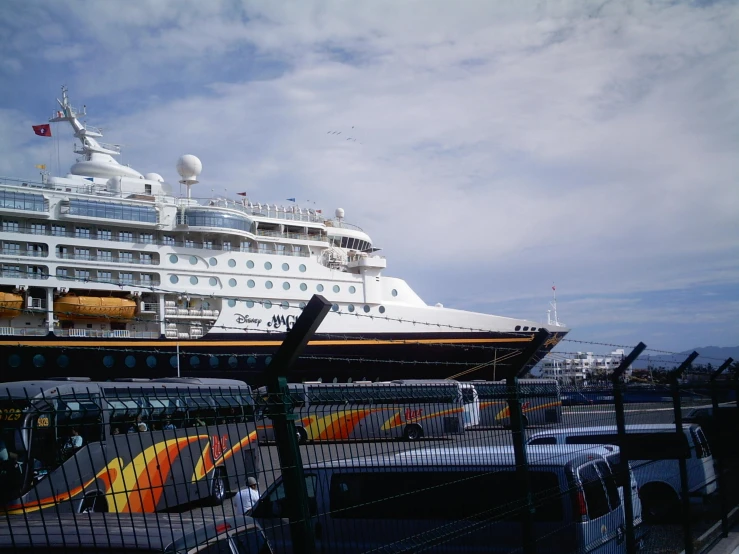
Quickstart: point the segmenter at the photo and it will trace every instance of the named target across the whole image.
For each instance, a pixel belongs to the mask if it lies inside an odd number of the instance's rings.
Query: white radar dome
[[[160,183],[164,182],[164,180],[162,176],[157,173],[148,173],[144,175],[144,179],[147,180],[155,181]]]
[[[345,213],[343,208],[337,208],[335,212],[335,214],[336,218],[341,219],[343,219]]]
[[[198,182],[197,179],[202,170],[202,163],[196,156],[187,154],[189,155],[184,155],[179,158],[176,168],[181,178],[181,182],[185,183],[194,184]]]

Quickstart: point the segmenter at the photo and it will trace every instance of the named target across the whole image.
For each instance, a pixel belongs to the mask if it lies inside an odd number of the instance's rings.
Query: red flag
[[[553,284],[552,289],[552,290],[556,290],[555,286]]]
[[[242,196],[247,196],[247,193],[245,192],[238,192],[237,195]]]
[[[41,136],[47,137],[51,137],[51,126],[48,124],[43,124],[41,125],[33,125],[32,127],[36,135]]]
[[[318,209],[320,210],[315,210],[317,214],[318,213],[322,213],[322,210]]]

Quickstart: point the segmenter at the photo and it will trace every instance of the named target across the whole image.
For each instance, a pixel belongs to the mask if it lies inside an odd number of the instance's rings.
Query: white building
[[[555,353],[547,355],[542,361],[539,367],[540,377],[555,379],[561,382],[585,385],[594,377],[608,375],[622,363],[626,352],[622,349],[617,349],[607,355],[597,355],[592,352],[579,352],[572,358],[563,358]],[[631,373],[631,366],[626,371],[627,380]]]

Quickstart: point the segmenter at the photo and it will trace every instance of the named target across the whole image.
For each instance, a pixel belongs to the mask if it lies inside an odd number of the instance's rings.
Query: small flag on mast
[[[555,286],[553,284],[552,289],[552,290],[556,290]]]
[[[237,195],[246,197],[247,195],[247,193],[245,192],[238,192]]]
[[[32,127],[36,135],[41,136],[47,137],[51,137],[51,128],[50,124],[43,124],[41,125],[33,125]]]
[[[37,169],[46,170],[46,165],[44,164],[38,164],[35,166]]]
[[[296,202],[296,198],[289,198],[285,200],[292,202]]]

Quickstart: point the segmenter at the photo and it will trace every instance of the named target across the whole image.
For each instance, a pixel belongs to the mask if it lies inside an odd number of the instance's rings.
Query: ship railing
[[[363,229],[356,225],[348,223],[343,221],[335,220],[328,220],[324,223],[329,227],[339,228],[343,228],[356,230],[364,233]]]
[[[160,286],[161,282],[157,279],[136,279],[105,277],[94,278],[88,275],[86,276],[80,276],[57,274],[55,277],[60,280],[65,281],[72,281],[89,283],[93,282],[95,283],[108,284],[120,286],[137,286],[146,288]],[[47,276],[43,278],[49,278]]]
[[[148,331],[116,330],[77,329],[54,329],[54,335],[59,337],[108,338],[136,338],[159,339],[160,332]]]
[[[49,331],[45,328],[6,327],[0,327],[0,335],[5,336],[43,336],[47,335]]]
[[[252,215],[261,217],[291,221],[300,221],[318,223],[323,223],[324,218],[320,212],[316,214],[316,210],[294,206],[281,206],[249,203],[247,200],[241,201],[219,197],[217,198],[201,198],[179,199],[177,203],[181,206],[191,206],[193,205],[222,207],[239,211],[251,216]]]
[[[78,253],[74,254],[68,253],[57,253],[56,257],[61,259],[105,262],[126,263],[140,265],[159,265],[159,260],[153,259],[130,258],[118,256],[103,256],[88,254],[82,254]]]
[[[47,257],[49,252],[45,251],[29,250],[25,249],[23,250],[14,248],[10,248],[4,246],[1,251],[2,255],[14,256],[33,257]]]
[[[49,273],[38,272],[34,272],[23,266],[18,266],[15,268],[9,268],[5,265],[5,269],[0,269],[0,277],[15,279],[49,279]]]

